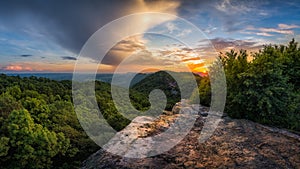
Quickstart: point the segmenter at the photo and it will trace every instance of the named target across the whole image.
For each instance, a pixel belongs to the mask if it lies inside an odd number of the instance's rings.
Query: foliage
[[[298,43],[293,40],[286,46],[268,45],[258,52],[254,54],[250,55],[244,50],[237,52],[233,50],[224,54],[221,53],[220,58],[224,67],[227,84],[227,97],[225,110],[231,117],[238,118],[244,118],[256,121],[261,123],[293,130],[300,131],[300,92],[299,88],[300,84],[300,48],[298,47]],[[201,97],[208,100],[209,95],[202,95],[211,88],[206,82],[201,82],[199,88]]]
[[[198,83],[200,81],[200,77],[198,75],[194,74],[193,78],[195,78],[196,79],[191,79],[191,77],[189,73],[185,72],[171,72],[172,76],[168,73],[164,71],[158,71],[148,76],[136,84],[132,86],[132,89],[141,93],[147,96],[155,89],[159,89],[161,90],[165,93],[167,100],[166,110],[172,110],[173,106],[178,102],[180,101],[180,98],[190,98],[190,96],[185,96],[186,93],[191,93],[192,91],[191,92],[181,93],[180,89],[178,84],[177,83],[176,79],[181,79],[181,80],[183,84],[179,86],[181,87],[186,87],[183,90],[187,91],[194,88],[191,87],[192,80],[194,80]],[[148,101],[143,103],[143,105],[150,105],[147,98],[146,100]]]
[[[211,91],[210,80],[208,76],[204,76],[206,77],[202,77],[199,83],[198,87],[198,91],[194,91],[193,94],[190,99],[191,101],[191,103],[199,103],[198,99],[200,98],[200,104],[204,106],[209,106],[211,102]],[[198,97],[197,99],[197,95],[198,93]]]
[[[58,133],[51,131],[39,124],[34,123],[34,121],[31,117],[30,113],[26,110],[22,110],[18,111],[13,111],[11,112],[7,121],[7,125],[8,135],[10,139],[9,142],[10,147],[9,148],[8,154],[12,154],[5,162],[9,168],[50,168],[52,161],[50,159],[58,154],[65,154],[70,145],[70,140],[65,138],[64,134],[62,132]]]
[[[1,157],[0,164],[2,168],[58,168],[64,166],[64,168],[73,168],[79,164],[83,160],[98,149],[98,146],[93,143],[85,134],[77,120],[71,101],[71,81],[62,81],[58,82],[44,78],[29,77],[29,78],[12,77],[2,74],[0,77],[1,90],[0,95],[0,141],[0,155]]]
[[[72,81],[56,81],[45,78],[29,77],[22,78],[0,74],[0,133],[0,164],[1,168],[78,168],[83,160],[99,149],[99,148],[86,134],[83,130],[77,118],[73,105],[71,91]],[[108,122],[115,130],[119,131],[129,124],[131,121],[124,117],[117,110],[111,97],[111,89],[110,84],[97,81],[95,83],[96,98],[101,111]],[[132,89],[130,96],[132,103],[138,110],[146,110],[149,106],[146,96]],[[92,104],[87,102],[86,104]]]

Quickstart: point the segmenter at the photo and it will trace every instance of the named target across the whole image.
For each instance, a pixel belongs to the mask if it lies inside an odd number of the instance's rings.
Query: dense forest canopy
[[[94,152],[100,148],[86,135],[77,119],[72,102],[72,81],[55,81],[44,78],[30,77],[21,78],[2,74],[0,77],[0,125],[0,157],[1,155],[0,166],[3,168],[75,168],[80,166],[81,162]],[[107,121],[118,132],[131,122],[122,116],[116,109],[112,100],[110,92],[110,84],[97,81],[95,83],[96,96],[99,107]],[[146,96],[132,90],[130,97],[135,107],[140,110],[146,109],[149,105]]]
[[[300,131],[300,48],[298,44],[294,39],[287,46],[281,45],[266,45],[263,49],[256,53],[250,54],[245,50],[236,51],[232,50],[229,52],[221,53],[218,61],[223,65],[226,76],[227,88],[227,95],[225,111],[227,113],[234,118],[243,118],[252,120],[257,122],[274,126],[286,128],[295,131]],[[209,106],[211,93],[210,88],[210,81],[209,76],[201,80],[199,87],[201,104]],[[214,65],[209,69],[214,70]],[[213,75],[212,71],[210,75]]]
[[[45,78],[29,77],[22,78],[9,76],[2,74],[0,78],[0,162],[1,168],[77,168],[84,159],[100,148],[85,134],[78,121],[72,102],[72,81],[56,81]],[[233,50],[224,54],[220,54],[218,62],[224,66],[227,83],[227,98],[225,111],[230,117],[249,119],[261,123],[284,128],[300,132],[300,49],[297,42],[293,40],[287,46],[267,45],[260,51],[251,55],[244,49],[238,52]],[[159,71],[146,77],[130,89],[130,100],[136,109],[142,112],[147,110],[150,106],[148,95],[152,90],[158,88],[164,91],[168,100],[166,109],[170,110],[176,102],[180,101],[181,94],[177,85],[173,78],[165,72]],[[95,81],[96,99],[103,116],[114,129],[119,131],[129,124],[130,120],[122,116],[114,106],[111,94],[111,84]],[[191,99],[198,94],[202,105],[209,106],[211,101],[210,78],[213,74],[214,67],[212,64],[210,76],[204,77],[195,76],[198,83],[199,93],[194,94]],[[186,86],[190,85],[187,80]]]
[[[227,87],[228,93],[226,111],[233,117],[250,119],[256,121],[266,124],[282,127],[294,130],[300,131],[300,48],[298,47],[298,43],[293,40],[286,46],[268,45],[264,47],[264,49],[253,55],[253,60],[248,61],[249,56],[246,51],[242,50],[238,53],[233,51],[226,53],[222,60],[225,70],[228,88]]]

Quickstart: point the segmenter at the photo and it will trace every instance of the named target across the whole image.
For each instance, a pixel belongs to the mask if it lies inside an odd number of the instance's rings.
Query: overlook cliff
[[[113,138],[116,141],[111,143],[115,149],[114,151],[118,151],[118,147],[124,146],[116,140],[128,143],[137,138],[143,138],[155,135],[166,130],[175,119],[182,115],[178,114],[178,110],[184,108],[189,108],[194,111],[199,112],[194,117],[196,121],[193,127],[184,139],[180,141],[177,145],[165,153],[147,158],[137,159],[122,157],[109,153],[102,149],[90,156],[87,160],[83,162],[83,169],[87,169],[94,168],[98,169],[105,168],[150,168],[159,169],[164,168],[168,169],[181,168],[300,168],[300,136],[281,129],[268,127],[251,121],[240,119],[233,119],[223,116],[217,128],[209,139],[203,143],[199,143],[198,139],[208,113],[208,109],[200,106],[184,105],[179,103],[174,106],[173,111],[166,111],[155,120],[148,117],[138,117],[131,122],[131,124],[121,131]],[[142,153],[142,149],[143,145],[139,145]]]

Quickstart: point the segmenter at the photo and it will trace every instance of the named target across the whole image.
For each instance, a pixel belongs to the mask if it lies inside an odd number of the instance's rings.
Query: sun
[[[193,73],[200,74],[207,74],[208,72],[207,68],[206,67],[204,62],[199,62],[201,63],[197,62],[191,62],[193,63],[188,63],[188,66]]]
[[[204,67],[195,67],[197,68],[193,68],[192,71],[196,73],[200,72],[203,73],[207,73],[207,69]]]

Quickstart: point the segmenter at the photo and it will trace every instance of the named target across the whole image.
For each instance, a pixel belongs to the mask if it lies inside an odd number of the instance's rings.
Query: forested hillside
[[[7,76],[3,74],[0,77],[0,158],[1,156],[0,164],[1,168],[75,168],[80,166],[81,162],[94,152],[100,148],[91,140],[90,140],[81,127],[74,111],[71,92],[72,88],[72,81],[56,81],[43,78],[32,77],[26,78]],[[120,130],[131,122],[119,114],[115,108],[110,93],[110,84],[96,81],[96,96],[99,107],[107,120],[115,130]],[[148,103],[144,95],[131,91],[131,98],[135,107],[140,110],[147,109]]]
[[[163,90],[167,98],[167,101],[166,110],[172,110],[172,109],[175,104],[175,103],[179,102],[181,98],[184,98],[176,81],[176,80],[180,78],[184,83],[181,87],[187,88],[191,88],[191,83],[199,83],[201,79],[204,79],[197,74],[193,74],[193,77],[189,76],[192,75],[186,72],[169,72],[172,74],[170,74],[165,71],[159,71],[149,75],[143,79],[139,82],[132,86],[132,89],[139,92],[144,94],[144,95],[148,96],[152,90],[157,89]],[[190,79],[193,78],[194,77],[196,79]],[[173,74],[174,77],[172,77]]]
[[[0,78],[0,127],[1,131],[0,136],[0,154],[1,158],[0,163],[1,167],[6,168],[73,168],[80,165],[81,161],[100,148],[91,140],[90,140],[81,127],[77,119],[72,102],[72,82],[67,80],[61,81],[57,81],[39,77],[28,77],[8,76],[1,73]],[[163,71],[151,75],[135,85],[130,91],[130,96],[131,102],[135,108],[141,112],[148,110],[150,103],[148,99],[148,95],[150,91],[156,88],[162,89],[166,94],[168,98],[168,105],[167,109],[171,109],[174,104],[180,100],[180,92],[174,79],[169,75]],[[119,131],[129,124],[130,120],[122,116],[115,107],[114,103],[111,96],[111,86],[107,83],[96,81],[95,83],[96,99],[102,114],[107,121],[115,130]]]

